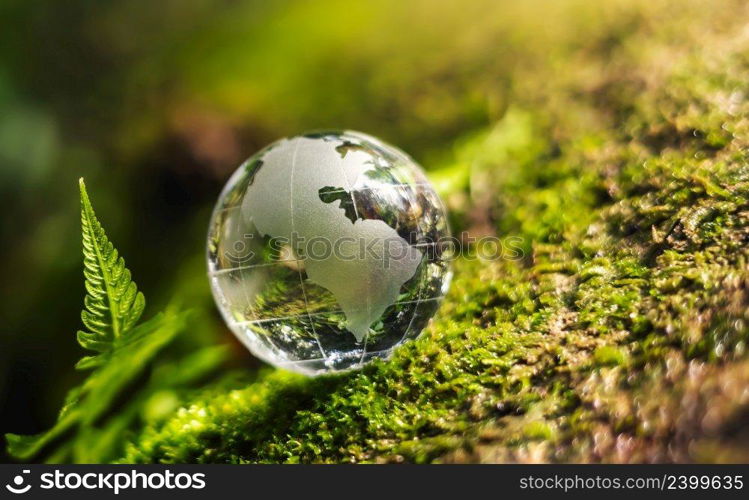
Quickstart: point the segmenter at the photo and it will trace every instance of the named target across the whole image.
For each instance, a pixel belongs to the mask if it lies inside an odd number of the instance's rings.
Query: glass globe
[[[310,375],[356,368],[376,358],[388,358],[395,347],[418,336],[436,310],[449,285],[451,245],[445,209],[418,165],[402,151],[365,134],[349,131],[312,133],[277,141],[248,159],[229,179],[212,214],[208,238],[208,272],[214,298],[229,327],[254,355],[273,365]]]

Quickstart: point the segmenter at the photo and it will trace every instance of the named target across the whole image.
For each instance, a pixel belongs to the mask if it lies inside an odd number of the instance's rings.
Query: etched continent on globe
[[[352,190],[361,176],[374,167],[367,152],[354,150],[343,154],[335,148],[345,145],[343,141],[320,140],[304,137],[297,137],[281,142],[277,148],[272,148],[259,159],[262,163],[247,190],[242,205],[242,216],[252,221],[261,234],[289,242],[300,241],[297,252],[303,255],[305,246],[310,254],[317,246],[321,255],[306,255],[304,263],[309,279],[332,292],[346,316],[346,326],[358,342],[362,341],[369,328],[397,298],[402,285],[414,276],[423,254],[399,236],[397,232],[383,221],[361,219],[357,213],[353,221],[348,218],[342,202],[325,203],[321,193],[340,192],[345,196],[353,196]],[[360,247],[369,251],[360,255]]]
[[[314,133],[278,141],[247,160],[228,181],[212,215],[208,240],[208,266],[213,295],[229,327],[255,355],[275,365],[311,375],[357,367],[377,358],[387,358],[397,345],[417,337],[437,309],[450,281],[448,253],[441,241],[450,235],[443,206],[417,164],[402,151],[365,134],[347,131]]]

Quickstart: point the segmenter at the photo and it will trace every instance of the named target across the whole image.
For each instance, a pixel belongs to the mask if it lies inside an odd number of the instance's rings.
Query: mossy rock
[[[131,441],[122,462],[523,462],[749,461],[749,357],[749,94],[749,40],[739,23],[724,19],[719,30],[678,31],[686,20],[671,21],[666,11],[643,20],[636,9],[617,36],[605,31],[589,42],[581,60],[561,60],[517,66],[516,86],[508,90],[509,107],[498,122],[457,149],[454,164],[434,176],[449,186],[445,194],[457,228],[514,239],[523,254],[489,260],[467,255],[455,262],[455,281],[439,315],[420,338],[401,347],[390,361],[377,361],[358,372],[311,379],[268,369],[243,388],[222,383],[204,390],[168,419],[151,425]]]

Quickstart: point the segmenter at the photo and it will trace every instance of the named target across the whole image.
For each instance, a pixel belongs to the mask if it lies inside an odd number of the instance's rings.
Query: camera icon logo
[[[19,474],[14,477],[11,483],[6,485],[6,489],[11,492],[15,494],[23,494],[29,491],[33,487],[29,484],[23,486],[25,480],[24,476]],[[26,469],[22,471],[22,474],[29,474],[30,470]]]

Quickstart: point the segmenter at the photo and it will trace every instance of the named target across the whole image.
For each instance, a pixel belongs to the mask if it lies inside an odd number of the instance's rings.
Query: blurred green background
[[[229,366],[248,371],[260,365],[232,338],[213,307],[205,274],[204,247],[208,215],[224,182],[244,158],[277,138],[316,128],[351,128],[373,134],[408,151],[437,178],[448,168],[458,177],[470,168],[458,152],[524,99],[525,88],[538,88],[565,77],[578,58],[589,64],[609,64],[610,48],[631,31],[648,32],[648,24],[670,16],[677,5],[681,16],[700,16],[700,24],[721,24],[731,13],[706,9],[707,2],[474,1],[344,1],[164,0],[159,2],[82,0],[1,0],[0,5],[0,193],[5,207],[1,229],[0,402],[3,432],[34,433],[51,426],[66,391],[83,378],[71,368],[83,352],[75,341],[83,295],[77,179],[84,176],[99,217],[147,298],[146,318],[174,299],[198,311],[180,347],[185,351],[221,343],[231,345]],[[693,36],[677,28],[660,36],[674,38]],[[441,191],[472,195],[461,183]],[[471,227],[458,218],[454,233]],[[527,78],[542,73],[550,80]],[[461,205],[460,195],[449,204]]]

